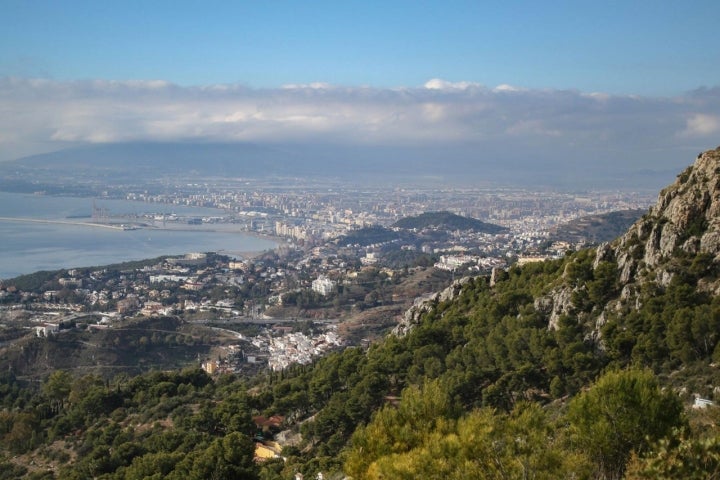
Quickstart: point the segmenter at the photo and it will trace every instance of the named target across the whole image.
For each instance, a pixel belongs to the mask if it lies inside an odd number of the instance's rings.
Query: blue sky
[[[715,86],[720,80],[720,42],[717,38],[720,1],[570,1],[566,2],[396,1],[156,1],[62,1],[4,0],[0,2],[0,76],[43,77],[59,80],[93,79],[138,80],[164,80],[181,85],[238,84],[259,88],[272,88],[287,84],[322,82],[339,85],[385,87],[418,86],[433,78],[474,82],[493,87],[503,83],[526,88],[573,89],[621,94],[674,95],[703,86]]]
[[[207,141],[331,145],[336,149],[360,147],[461,148],[469,162],[492,161],[500,156],[518,166],[530,157],[537,168],[583,168],[588,164],[618,169],[675,171],[685,166],[700,151],[720,145],[720,41],[717,34],[720,1],[569,1],[565,2],[397,1],[185,1],[179,0],[69,1],[0,0],[0,161],[81,145],[134,141]]]

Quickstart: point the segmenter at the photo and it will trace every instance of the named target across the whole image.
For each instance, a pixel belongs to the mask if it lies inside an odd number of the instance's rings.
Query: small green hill
[[[430,228],[446,230],[470,230],[481,233],[496,234],[506,232],[507,228],[497,225],[480,221],[473,218],[460,216],[447,211],[440,211],[438,212],[426,212],[416,216],[403,218],[395,223],[393,227],[405,229],[414,229],[421,230]]]
[[[205,358],[209,355],[211,347],[218,342],[202,327],[184,323],[175,317],[129,319],[116,323],[110,328],[77,327],[64,330],[59,334],[46,339],[28,335],[24,339],[2,347],[0,364],[3,368],[25,378],[36,378],[44,376],[57,369],[62,369],[80,374],[91,373],[106,377],[122,372],[135,375],[151,369],[173,369],[197,364],[198,357]]]

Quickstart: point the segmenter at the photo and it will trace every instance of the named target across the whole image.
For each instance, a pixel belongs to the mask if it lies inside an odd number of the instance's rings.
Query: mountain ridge
[[[647,209],[632,209],[630,210],[622,210],[599,214],[584,216],[563,224],[559,225],[551,230],[551,239],[561,241],[567,241],[576,243],[581,242],[588,242],[591,244],[597,244],[605,242],[610,242],[624,234],[643,214],[647,213]]]
[[[655,205],[622,235],[612,242],[605,242],[589,252],[592,259],[591,267],[594,273],[602,266],[617,270],[613,288],[618,296],[607,299],[608,303],[597,316],[597,322],[591,334],[599,338],[608,318],[616,316],[616,312],[624,312],[635,309],[647,301],[642,292],[649,285],[662,291],[670,286],[677,275],[687,276],[686,269],[693,269],[693,285],[699,290],[717,296],[720,292],[720,278],[716,277],[720,256],[720,148],[699,154],[694,164],[679,174],[675,182],[662,190]],[[540,301],[546,311],[550,309],[550,326],[555,329],[561,316],[572,313],[575,308],[572,300],[585,286],[566,281],[574,275],[570,264],[564,273],[565,283]]]
[[[556,165],[551,158],[544,159],[508,158],[503,150],[485,150],[481,153],[471,147],[446,145],[442,147],[426,148],[407,146],[357,145],[347,149],[332,145],[224,142],[156,142],[147,141],[71,146],[65,149],[0,162],[0,172],[21,170],[26,177],[36,171],[56,173],[65,178],[68,172],[85,177],[99,176],[106,182],[139,175],[160,175],[199,174],[210,177],[223,176],[239,177],[270,176],[278,177],[315,176],[319,178],[344,178],[357,182],[363,180],[375,183],[388,181],[439,185],[450,183],[467,186],[499,184],[508,185],[541,186],[573,190],[584,184],[589,188],[598,188],[601,184],[611,188],[646,188],[656,191],[659,185],[665,185],[672,174],[669,170],[628,170],[618,167],[610,171],[602,169],[602,159],[588,169],[577,169],[572,164]],[[539,167],[543,162],[553,168]]]

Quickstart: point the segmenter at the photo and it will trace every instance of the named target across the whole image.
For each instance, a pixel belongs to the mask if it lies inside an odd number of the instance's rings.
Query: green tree
[[[2,442],[12,453],[24,453],[36,447],[38,443],[37,432],[39,428],[39,420],[33,413],[19,413],[14,416],[13,421],[12,428],[9,433],[3,437]]]
[[[203,451],[195,451],[181,462],[176,469],[172,478],[195,480],[252,480],[258,478],[258,469],[254,462],[254,443],[249,437],[238,432],[233,432],[224,437],[214,440],[212,444]]]
[[[174,453],[161,452],[148,454],[135,458],[131,465],[125,470],[123,478],[127,480],[136,480],[159,479],[167,478],[169,474],[173,471],[178,462],[185,458],[183,454],[179,453]]]
[[[49,399],[52,411],[55,413],[59,412],[64,406],[70,394],[72,382],[72,377],[69,372],[62,370],[56,370],[51,374],[43,385],[42,390],[45,395]]]
[[[627,463],[632,452],[644,454],[652,443],[670,434],[673,428],[681,426],[684,422],[681,402],[675,394],[661,391],[657,380],[650,370],[630,369],[606,373],[587,391],[580,394],[570,404],[568,414],[573,442],[594,461],[598,478],[611,479],[622,478]]]

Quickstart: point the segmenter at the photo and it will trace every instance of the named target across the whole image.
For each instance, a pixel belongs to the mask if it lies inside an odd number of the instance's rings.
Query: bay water
[[[41,223],[7,220],[10,218],[76,222],[91,222],[93,207],[102,208],[113,216],[126,215],[140,215],[144,213],[173,214],[184,216],[217,216],[223,213],[215,209],[147,203],[133,201],[49,196],[0,192],[0,217],[6,218],[0,221],[0,280],[41,270],[95,266],[156,257],[163,255],[177,255],[193,252],[217,252],[235,256],[247,252],[257,252],[275,248],[277,243],[269,239],[229,230],[208,231],[201,228],[189,228],[182,230],[143,229],[125,230],[62,223]]]

